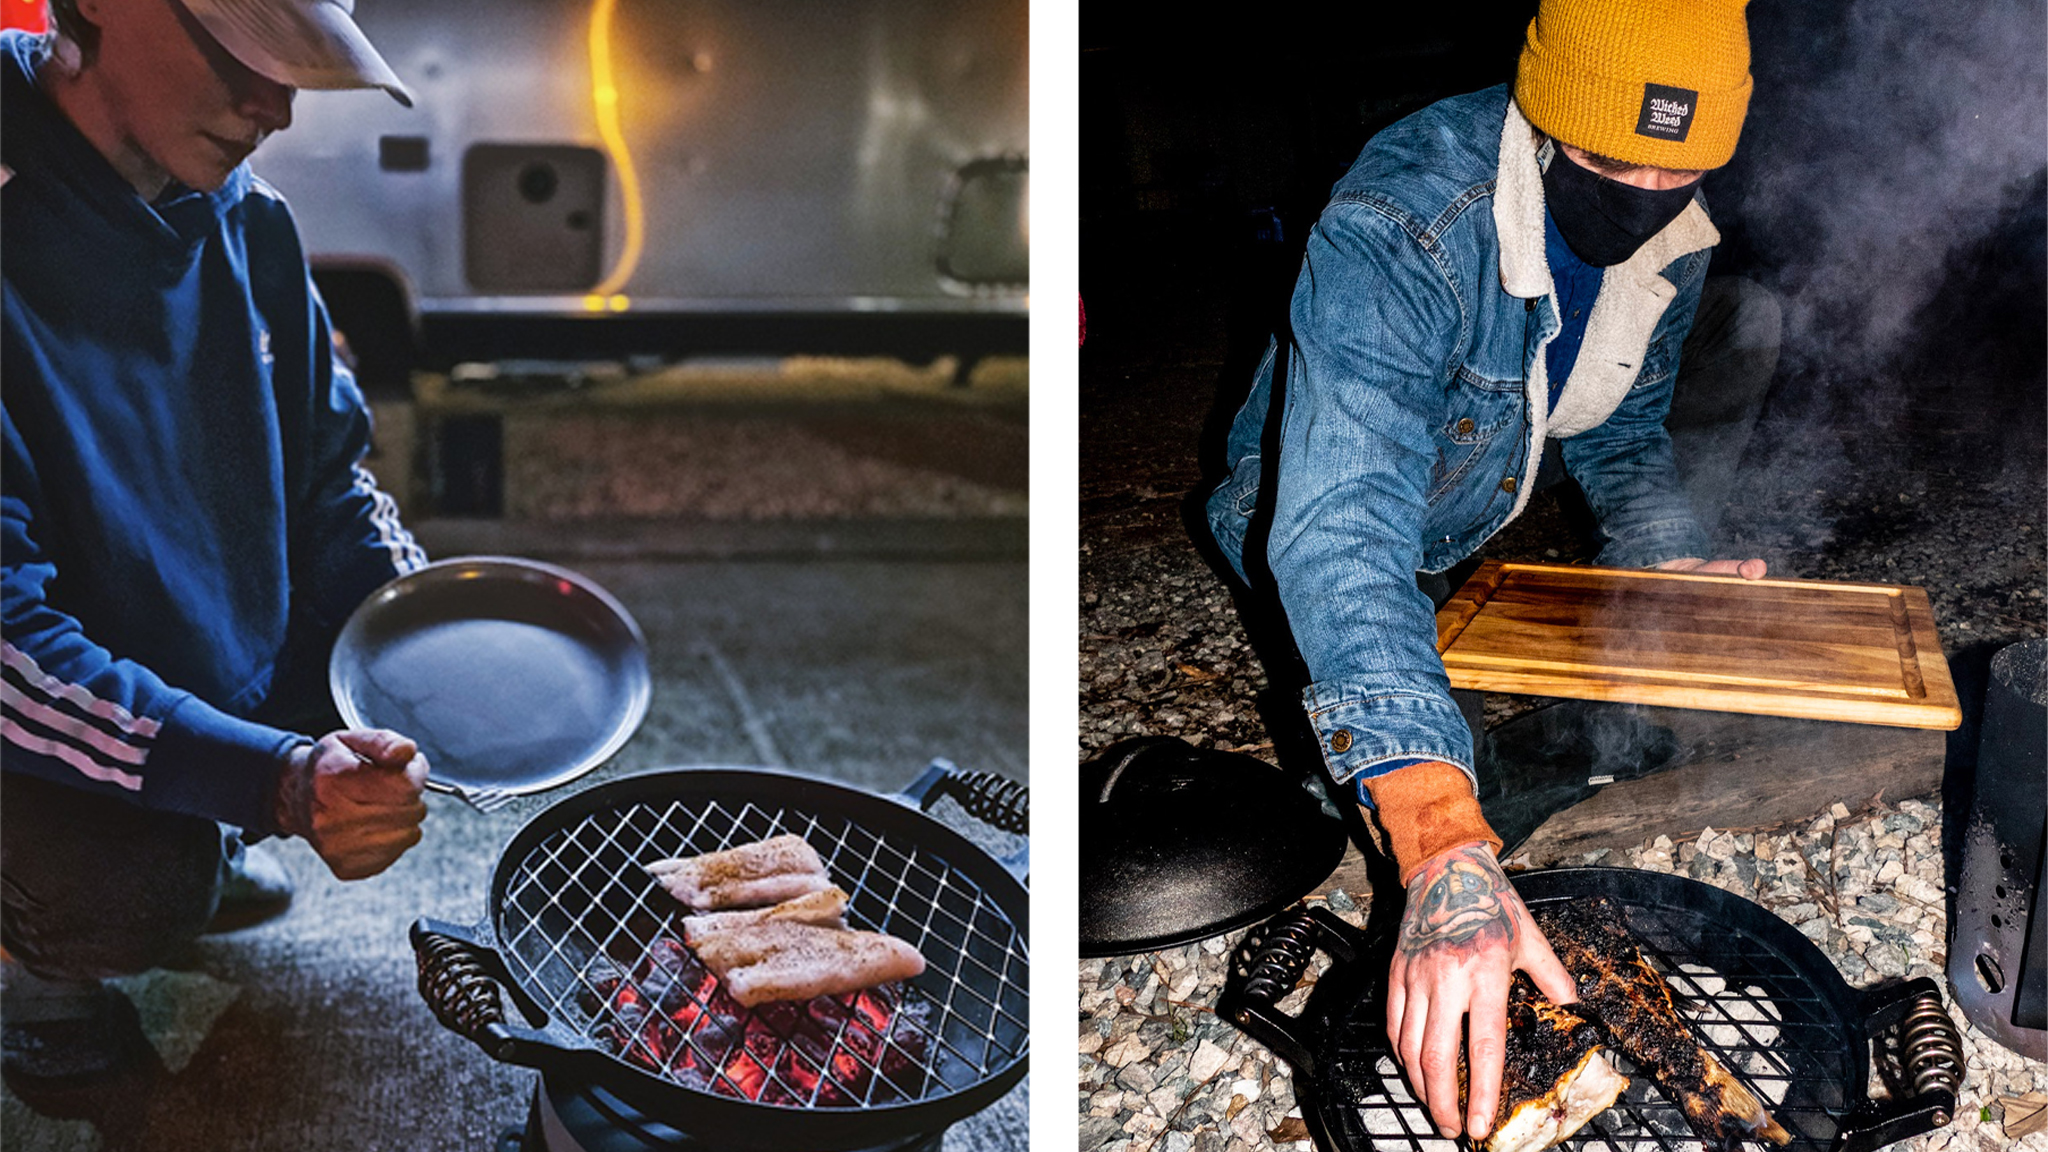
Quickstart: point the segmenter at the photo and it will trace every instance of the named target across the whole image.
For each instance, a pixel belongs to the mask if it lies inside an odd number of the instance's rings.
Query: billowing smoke
[[[1750,6],[1756,96],[1722,209],[1784,306],[1784,346],[1774,410],[1780,437],[1737,495],[1751,499],[1726,527],[1750,542],[1812,549],[1826,543],[1834,524],[1825,500],[1872,463],[1852,460],[1841,436],[1883,430],[1940,385],[1940,374],[1983,370],[1944,358],[1973,320],[1972,338],[2022,348],[2007,360],[2034,366],[2009,385],[2038,388],[2042,316],[2033,311],[2002,327],[1983,317],[2039,298],[2043,179],[2048,167],[2048,8],[2038,0],[1984,0],[1932,6],[1910,0],[1811,1]],[[1999,466],[2040,490],[2038,459],[2002,456],[2006,445],[1979,443],[1980,465]]]
[[[1779,260],[1786,307],[1788,353],[1809,360],[1825,359],[1840,374],[1873,373],[1919,335],[1915,319],[1940,285],[1954,255],[1991,232],[2048,162],[2048,32],[2040,0],[1993,0],[1931,7],[1913,0],[1861,0],[1848,4],[1805,4],[1815,25],[1796,34],[1808,43],[1809,71],[1780,58],[1773,76],[1761,76],[1754,127],[1766,154],[1751,168],[1742,209],[1765,261]]]

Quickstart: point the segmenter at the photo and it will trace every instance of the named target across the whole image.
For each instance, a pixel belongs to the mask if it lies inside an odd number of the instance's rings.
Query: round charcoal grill
[[[1753,1091],[1792,1136],[1790,1152],[1861,1152],[1946,1125],[1952,1116],[1962,1066],[1957,1035],[1930,979],[1856,993],[1810,940],[1757,904],[1688,878],[1626,869],[1575,868],[1517,874],[1511,879],[1529,906],[1606,896],[1619,906],[1644,955],[1666,978],[1695,1037]],[[1460,1144],[1442,1138],[1406,1083],[1385,1031],[1385,988],[1393,941],[1392,924],[1360,932],[1325,910],[1293,911],[1252,932],[1239,951],[1217,1010],[1289,1063],[1306,1122],[1321,1152],[1404,1149],[1448,1152]],[[1709,1146],[1693,1133],[1677,1105],[1610,1047],[1608,1057],[1632,1082],[1619,1101],[1579,1130],[1564,1146],[1618,1152],[1697,1152]],[[1295,985],[1318,947],[1334,958],[1298,1016],[1274,1006]],[[1872,1101],[1866,1093],[1873,1054],[1890,1099]]]
[[[940,760],[897,801],[805,776],[758,769],[682,769],[631,776],[587,790],[538,814],[510,840],[492,877],[487,919],[470,929],[422,919],[413,926],[422,993],[439,1019],[501,1061],[540,1069],[546,1080],[590,1086],[649,1119],[718,1146],[832,1150],[880,1147],[942,1128],[996,1100],[1024,1075],[1028,1052],[1028,916],[1023,853],[1001,862],[922,810],[949,793],[972,815],[1012,833],[1025,832],[1024,789],[987,774],[959,773]],[[865,993],[833,998],[838,1008],[759,1006],[738,1025],[719,1013],[742,1012],[709,984],[670,991],[679,1018],[726,1021],[691,1027],[622,1004],[618,988],[663,953],[680,953],[682,908],[643,869],[651,860],[716,851],[786,833],[799,834],[819,852],[833,881],[849,893],[848,924],[904,938],[926,958],[925,973],[877,997],[888,1019],[864,1030],[860,1014],[878,1012]],[[509,991],[518,1018],[503,1011],[500,988]]]

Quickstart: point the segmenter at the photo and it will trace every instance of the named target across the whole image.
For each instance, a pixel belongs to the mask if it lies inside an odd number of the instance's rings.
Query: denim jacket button
[[[1510,493],[1515,493],[1517,486],[1517,480],[1514,476],[1510,475],[1503,478],[1500,483],[1500,487],[1503,492]]]
[[[1456,433],[1459,435],[1470,435],[1476,430],[1476,424],[1470,417],[1460,419],[1456,426]]]
[[[1345,752],[1351,747],[1352,737],[1348,731],[1340,729],[1330,735],[1329,746],[1334,753],[1341,754]]]

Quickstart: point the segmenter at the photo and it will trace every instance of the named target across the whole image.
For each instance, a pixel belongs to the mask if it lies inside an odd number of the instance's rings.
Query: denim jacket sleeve
[[[1673,558],[1706,556],[1709,545],[1677,477],[1666,422],[1679,366],[1680,352],[1698,307],[1709,253],[1704,251],[1683,258],[1668,275],[1676,280],[1678,289],[1652,334],[1639,375],[1623,401],[1601,425],[1559,442],[1568,473],[1580,484],[1608,542],[1595,562],[1616,567],[1645,567]]]
[[[1360,776],[1379,775],[1414,757],[1446,761],[1473,775],[1470,731],[1455,704],[1436,648],[1433,604],[1415,584],[1434,448],[1430,427],[1448,369],[1468,322],[1452,276],[1391,210],[1366,200],[1333,203],[1311,233],[1291,307],[1294,353],[1288,370],[1268,561],[1293,634],[1312,677],[1303,700],[1332,778],[1348,792]]]

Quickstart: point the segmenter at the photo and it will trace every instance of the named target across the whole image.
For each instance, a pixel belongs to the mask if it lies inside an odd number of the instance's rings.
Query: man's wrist
[[[307,740],[293,745],[283,756],[271,807],[273,823],[278,833],[284,836],[305,836],[311,827],[313,802],[312,763],[316,747],[314,742]]]

